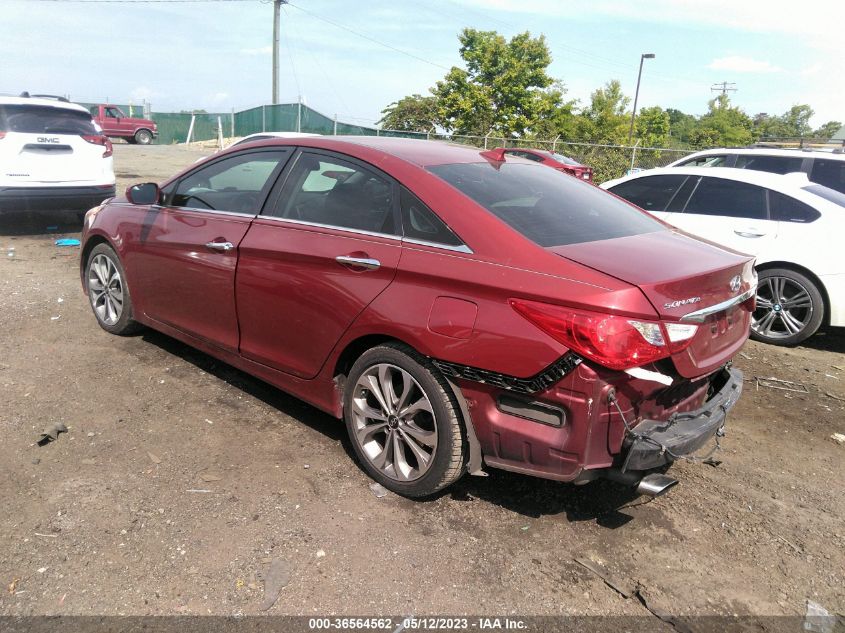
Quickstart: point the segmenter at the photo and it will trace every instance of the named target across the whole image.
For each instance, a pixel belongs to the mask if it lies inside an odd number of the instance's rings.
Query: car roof
[[[351,150],[350,146],[362,147],[381,152],[401,160],[421,167],[457,163],[477,163],[485,161],[482,148],[452,143],[447,141],[375,136],[350,136],[319,136],[270,139],[256,142],[254,146],[269,146],[281,144],[335,150],[342,152]],[[525,159],[516,157],[507,159],[523,163],[531,163]]]
[[[90,114],[86,108],[77,104],[58,100],[33,97],[24,97],[0,96],[0,105],[29,105],[43,107],[51,107],[61,109],[79,111]]]
[[[272,132],[258,132],[245,136],[240,140],[242,141],[259,136],[264,136],[282,138],[299,138],[321,136],[320,134],[312,133],[294,132],[290,131]]]
[[[761,155],[791,157],[805,157],[815,155],[823,155],[826,157],[836,156],[845,161],[845,154],[836,153],[832,150],[816,149],[795,149],[773,148],[759,147],[757,148],[718,148],[699,151],[685,156],[679,160],[687,160],[694,157],[702,156],[728,154],[749,155]]]
[[[614,185],[643,177],[659,175],[673,175],[704,176],[738,181],[756,185],[776,190],[793,191],[812,184],[803,172],[784,175],[748,169],[729,168],[695,167],[678,166],[645,170],[602,184]]]

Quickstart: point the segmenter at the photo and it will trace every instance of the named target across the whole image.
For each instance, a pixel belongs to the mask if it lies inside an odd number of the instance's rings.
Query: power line
[[[445,70],[449,72],[450,68],[424,58],[371,37],[332,20],[316,14],[288,1],[287,4],[309,15],[314,18],[332,25],[376,44],[427,64]]]
[[[726,96],[728,92],[737,92],[736,84],[732,82],[723,81],[723,82],[714,84],[710,87],[711,92],[721,92],[722,96]]]

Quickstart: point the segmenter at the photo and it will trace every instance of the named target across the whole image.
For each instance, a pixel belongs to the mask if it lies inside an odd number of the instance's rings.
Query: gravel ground
[[[845,610],[845,448],[829,438],[845,431],[845,334],[829,331],[792,350],[749,343],[736,361],[747,377],[744,395],[730,420],[719,467],[680,463],[671,471],[682,483],[660,499],[639,498],[604,481],[578,488],[497,471],[486,478],[468,477],[433,499],[414,502],[390,494],[376,499],[353,457],[341,423],[265,384],[152,330],[131,338],[112,337],[98,327],[80,290],[76,249],[55,247],[54,238],[78,236],[79,227],[51,216],[0,216],[0,383],[3,405],[0,411],[0,615],[79,614],[259,614],[270,561],[281,560],[292,572],[270,614],[507,614],[650,615],[640,601],[620,595],[574,559],[591,558],[619,578],[638,583],[652,607],[680,615],[703,614],[804,615],[807,598],[839,613]],[[163,179],[208,152],[180,147],[116,145],[115,162],[121,190],[127,183]],[[755,377],[774,377],[804,384],[807,394],[755,386]],[[70,429],[44,448],[34,444],[41,431],[59,421]]]

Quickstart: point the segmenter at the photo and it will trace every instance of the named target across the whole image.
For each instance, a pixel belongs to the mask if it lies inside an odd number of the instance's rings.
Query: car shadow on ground
[[[581,486],[541,479],[488,468],[489,477],[466,476],[452,486],[417,503],[425,504],[447,497],[459,502],[480,499],[526,517],[538,518],[542,516],[564,514],[569,522],[594,522],[598,525],[612,529],[620,527],[634,518],[623,510],[651,501],[649,497],[640,497],[630,488],[607,481],[597,481]],[[231,366],[164,334],[148,329],[141,334],[144,341],[178,357],[319,432],[334,441],[339,441],[348,456],[350,468],[359,467],[343,423],[333,417],[278,389]]]
[[[839,353],[845,352],[845,328],[840,328],[828,327],[820,330],[808,339],[801,343],[801,346],[821,351],[827,351]]]
[[[74,234],[79,233],[82,229],[82,221],[77,212],[61,211],[16,212],[0,212],[0,236],[44,236]]]

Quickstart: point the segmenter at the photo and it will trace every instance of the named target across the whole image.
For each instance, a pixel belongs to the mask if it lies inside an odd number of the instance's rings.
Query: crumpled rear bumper
[[[621,465],[622,471],[638,471],[654,469],[674,461],[679,457],[689,455],[697,451],[723,430],[728,412],[737,402],[742,392],[743,376],[741,370],[724,368],[714,380],[717,390],[698,410],[681,413],[677,413],[665,421],[644,420],[633,429],[633,433],[627,436],[623,445],[623,456]]]

